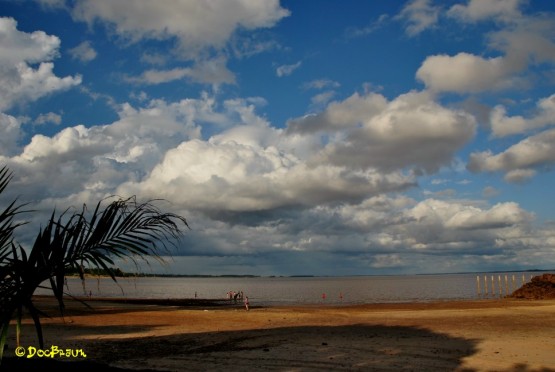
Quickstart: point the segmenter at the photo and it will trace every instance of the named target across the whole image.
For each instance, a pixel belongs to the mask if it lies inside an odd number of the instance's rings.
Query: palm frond
[[[18,199],[14,199],[7,207],[0,211],[0,266],[7,258],[11,252],[9,247],[13,239],[13,232],[20,226],[27,222],[14,222],[14,220],[17,215],[29,211],[24,211],[23,209],[26,204],[18,204]],[[9,183],[13,176],[5,166],[0,169],[0,193],[3,192]]]
[[[66,270],[77,269],[82,280],[84,280],[83,265],[104,269],[115,282],[116,278],[112,268],[115,258],[129,259],[133,261],[150,257],[162,261],[162,253],[169,253],[169,245],[175,245],[182,235],[182,226],[188,227],[187,219],[172,213],[162,213],[152,202],[137,203],[135,196],[127,199],[116,199],[103,206],[106,200],[98,202],[90,215],[85,204],[81,211],[70,214],[66,210],[57,219],[54,211],[47,225],[38,234],[29,257],[29,263],[36,275],[41,275],[41,279],[50,281],[53,292],[63,312],[63,286]]]
[[[133,198],[114,200],[103,210],[99,209],[101,202],[97,205],[88,224],[81,224],[79,229],[72,231],[76,235],[73,239],[78,239],[82,244],[75,245],[71,257],[67,257],[68,261],[76,262],[82,259],[93,258],[98,261],[106,261],[107,257],[113,256],[129,258],[133,260],[137,257],[143,258],[148,256],[158,260],[163,252],[168,252],[167,245],[179,239],[181,232],[180,223],[188,227],[186,219],[175,214],[160,212],[154,205],[152,201],[140,204]],[[84,217],[85,207],[79,217],[80,222]]]
[[[126,199],[118,198],[108,199],[98,202],[91,215],[85,204],[80,212],[72,212],[68,209],[57,216],[55,209],[44,227],[40,229],[29,252],[14,242],[13,233],[23,222],[13,222],[16,215],[23,212],[23,205],[18,205],[16,200],[9,204],[0,214],[0,362],[1,362],[9,325],[15,312],[17,320],[16,329],[18,339],[23,308],[27,309],[34,322],[40,346],[43,347],[43,336],[40,321],[41,312],[35,307],[32,298],[35,290],[48,280],[63,316],[64,307],[63,298],[64,294],[63,289],[67,271],[75,268],[84,282],[84,265],[105,269],[115,282],[116,277],[112,267],[116,258],[129,259],[137,265],[137,260],[150,257],[163,262],[163,254],[170,254],[169,248],[176,245],[183,233],[183,227],[189,227],[185,218],[173,213],[163,213],[155,205],[156,199],[139,204],[134,196]],[[0,171],[0,194],[5,188],[13,176],[4,166]]]
[[[3,166],[0,170],[0,193],[2,193],[5,188],[6,188],[13,176],[12,174],[6,166]]]

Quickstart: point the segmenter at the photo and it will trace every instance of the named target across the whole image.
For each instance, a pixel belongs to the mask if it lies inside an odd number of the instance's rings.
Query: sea
[[[504,273],[472,273],[450,274],[368,276],[316,277],[127,277],[117,278],[116,284],[111,278],[101,277],[88,277],[83,284],[79,278],[69,276],[65,290],[68,295],[76,296],[139,298],[150,299],[224,299],[232,292],[240,292],[249,297],[250,304],[264,306],[325,304],[335,305],[348,304],[423,302],[455,300],[494,299],[504,297],[531,280],[533,276],[542,275],[543,271],[524,271]],[[39,289],[35,294],[51,294],[48,289]]]

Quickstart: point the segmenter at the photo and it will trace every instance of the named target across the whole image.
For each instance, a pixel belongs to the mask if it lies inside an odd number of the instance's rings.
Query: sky
[[[17,197],[35,211],[17,233],[22,245],[31,240],[53,211],[92,205],[112,195],[149,200],[158,199],[160,209],[185,216],[190,225],[178,247],[172,250],[166,265],[151,264],[140,271],[169,274],[212,275],[370,275],[555,269],[555,2],[538,0],[379,1],[333,0],[0,0],[0,165],[7,165],[15,177],[0,198],[0,206]],[[125,270],[131,263],[116,261]]]

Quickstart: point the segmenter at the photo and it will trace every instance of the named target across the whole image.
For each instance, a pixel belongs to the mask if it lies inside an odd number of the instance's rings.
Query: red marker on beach
[[[322,295],[322,299],[325,300],[326,299],[326,295],[324,292]]]

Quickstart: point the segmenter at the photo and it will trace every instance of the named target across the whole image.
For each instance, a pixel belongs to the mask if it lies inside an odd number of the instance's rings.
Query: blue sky
[[[165,199],[162,208],[184,215],[192,225],[167,267],[152,266],[144,271],[187,274],[342,275],[424,273],[555,268],[554,174],[555,154],[555,3],[546,1],[492,0],[335,1],[203,0],[160,1],[134,0],[1,0],[0,5],[0,160],[14,172],[12,186],[2,198],[18,196],[38,210],[20,231],[22,243],[32,236],[54,208],[79,207],[115,195]]]

